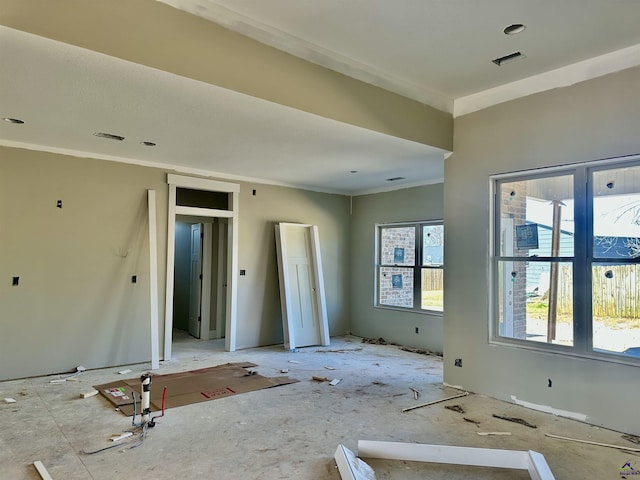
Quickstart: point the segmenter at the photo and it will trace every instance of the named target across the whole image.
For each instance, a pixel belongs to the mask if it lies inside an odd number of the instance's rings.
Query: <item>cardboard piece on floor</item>
[[[162,406],[162,396],[164,387],[166,387],[165,409],[221,398],[266,388],[294,383],[299,380],[283,377],[267,378],[244,369],[248,367],[256,367],[254,363],[244,362],[216,366],[185,372],[163,375],[156,375],[151,377],[151,386],[150,405],[151,411],[159,411]],[[133,395],[139,395],[141,383],[139,378],[133,378],[95,386],[97,390],[123,413],[128,416],[133,415]]]
[[[416,444],[359,440],[358,445],[358,456],[366,458],[376,458],[452,464],[457,465],[464,465],[515,469],[528,471],[532,480],[554,480],[554,477],[543,455],[533,451],[517,451],[481,448],[438,445]]]

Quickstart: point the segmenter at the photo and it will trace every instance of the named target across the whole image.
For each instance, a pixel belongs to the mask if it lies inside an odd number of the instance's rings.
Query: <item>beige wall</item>
[[[437,314],[408,313],[400,311],[374,307],[375,261],[375,225],[379,223],[389,223],[410,221],[439,220],[443,219],[443,183],[383,193],[353,197],[353,206],[351,220],[351,292],[351,320],[350,329],[356,335],[372,338],[381,338],[407,346],[424,348],[437,352],[442,352],[442,316]],[[415,327],[419,328],[419,334],[415,333]]]
[[[73,370],[78,365],[93,368],[146,361],[150,360],[149,321],[149,265],[147,189],[155,189],[157,194],[159,297],[161,344],[163,328],[167,217],[167,197],[166,170],[12,148],[0,147],[0,270],[5,277],[0,283],[0,326],[0,380]],[[242,348],[283,342],[275,251],[274,224],[278,221],[314,223],[319,226],[331,334],[342,334],[348,329],[347,308],[349,228],[348,201],[346,197],[272,186],[240,184],[239,265],[248,275],[239,277],[237,347]],[[11,286],[12,276],[20,276],[20,286]],[[57,199],[63,200],[63,209],[56,208]],[[137,284],[131,284],[131,275],[137,275]]]
[[[533,95],[457,118],[455,122],[454,153],[445,163],[445,259],[446,265],[444,322],[445,382],[508,401],[513,397],[539,406],[584,415],[588,422],[638,434],[640,429],[637,405],[640,389],[638,367],[536,352],[517,348],[488,344],[489,304],[489,175],[640,153],[640,67],[563,88]],[[454,358],[463,358],[463,368],[454,367]],[[547,386],[547,378],[553,379],[553,388]]]
[[[0,282],[1,307],[0,312],[0,379],[72,370],[79,365],[90,368],[139,362],[150,359],[149,251],[148,234],[147,189],[156,189],[158,206],[167,205],[165,174],[160,170],[137,167],[24,150],[0,147],[0,270],[4,278]],[[166,215],[158,217],[158,229],[166,231]],[[159,252],[165,251],[166,238],[159,237]],[[11,276],[20,276],[20,286],[11,286]],[[63,200],[63,209],[55,208],[58,199]],[[164,261],[159,257],[159,271],[164,271]],[[131,283],[131,275],[137,275],[137,283]]]
[[[353,125],[445,149],[451,150],[453,121],[451,115],[421,103],[354,79],[298,58],[226,29],[216,24],[153,0],[56,0],[2,0],[0,23],[6,26],[198,80]]]

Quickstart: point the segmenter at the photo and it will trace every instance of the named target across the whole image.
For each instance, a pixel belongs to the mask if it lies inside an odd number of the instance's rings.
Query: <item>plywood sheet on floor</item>
[[[159,411],[162,407],[162,397],[164,388],[166,387],[165,409],[222,398],[252,391],[298,382],[298,380],[287,377],[265,377],[247,369],[258,366],[248,362],[239,362],[183,372],[164,375],[152,375],[151,382],[150,406],[152,411]],[[130,416],[134,413],[133,396],[140,397],[141,381],[138,377],[94,386],[102,396],[118,408],[125,415]]]

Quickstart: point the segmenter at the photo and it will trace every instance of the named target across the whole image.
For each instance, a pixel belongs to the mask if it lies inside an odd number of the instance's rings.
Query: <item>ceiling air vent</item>
[[[126,138],[125,137],[113,134],[102,132],[97,132],[93,134],[98,137],[103,138],[114,140],[122,141]]]
[[[495,65],[501,66],[507,63],[524,58],[527,58],[522,53],[518,51],[493,60],[492,61]]]

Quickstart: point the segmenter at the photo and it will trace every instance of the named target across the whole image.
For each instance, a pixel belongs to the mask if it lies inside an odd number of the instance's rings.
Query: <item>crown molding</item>
[[[312,43],[305,40],[216,4],[213,0],[202,0],[198,2],[179,0],[156,0],[182,11],[198,16],[264,44],[285,52],[304,60],[350,77],[411,99],[448,113],[452,113],[454,104],[453,99],[438,92],[399,78],[391,73],[383,71]]]
[[[581,82],[640,65],[640,44],[632,46],[540,74],[506,84],[463,97],[457,98],[454,102],[453,117],[461,116],[512,100],[548,90],[570,86]]]

